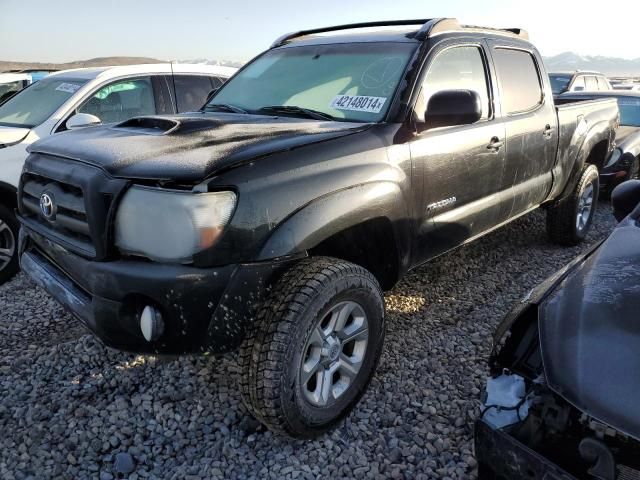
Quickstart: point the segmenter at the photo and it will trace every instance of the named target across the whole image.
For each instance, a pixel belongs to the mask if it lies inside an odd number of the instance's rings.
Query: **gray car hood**
[[[640,226],[637,219],[640,214],[640,207],[622,222],[599,248],[567,276],[539,308],[539,320],[541,349],[548,386],[582,411],[598,420],[640,440]]]
[[[201,181],[216,171],[279,152],[351,134],[368,128],[371,124],[310,120],[297,118],[217,113],[213,114],[197,113],[163,117],[141,117],[113,126],[90,127],[49,137],[32,144],[30,151],[74,159],[100,167],[114,177],[152,179],[189,183]]]

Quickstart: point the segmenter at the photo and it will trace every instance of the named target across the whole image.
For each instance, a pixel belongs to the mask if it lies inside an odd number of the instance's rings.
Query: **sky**
[[[281,34],[302,29],[363,21],[416,18],[457,17],[462,23],[500,27],[519,27],[528,30],[532,41],[546,57],[570,50],[582,55],[603,55],[630,59],[640,57],[640,41],[638,37],[638,0],[615,0],[615,8],[608,9],[603,2],[597,2],[598,8],[583,0],[359,0],[262,0],[181,0],[0,0],[0,60],[39,62],[62,62],[108,56],[143,56],[166,60],[208,59],[246,61],[267,48]]]

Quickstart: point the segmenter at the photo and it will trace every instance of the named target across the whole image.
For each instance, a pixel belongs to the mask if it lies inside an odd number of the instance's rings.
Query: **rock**
[[[132,473],[135,469],[135,463],[133,458],[128,452],[122,452],[115,455],[114,468],[117,473],[126,474]]]

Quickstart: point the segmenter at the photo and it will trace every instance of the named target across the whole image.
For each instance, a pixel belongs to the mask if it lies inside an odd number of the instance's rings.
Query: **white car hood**
[[[21,142],[29,134],[30,130],[29,128],[12,127],[0,126],[0,148],[9,146]]]

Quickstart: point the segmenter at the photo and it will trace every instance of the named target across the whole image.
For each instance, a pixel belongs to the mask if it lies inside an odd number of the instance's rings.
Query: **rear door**
[[[500,99],[506,131],[506,155],[502,189],[511,189],[512,201],[507,205],[506,218],[511,218],[539,205],[546,197],[551,187],[552,179],[551,171],[555,161],[557,138],[557,117],[547,76],[543,75],[542,60],[534,49],[529,49],[521,43],[511,43],[507,40],[491,40],[491,52],[495,66],[500,87]]]
[[[417,261],[425,261],[458,245],[503,221],[500,211],[500,190],[504,159],[505,129],[498,112],[494,109],[493,94],[495,81],[484,41],[464,42],[460,40],[448,40],[438,45],[427,59],[420,90],[413,114],[421,130],[410,143],[413,166],[420,176],[414,184],[423,186],[422,200],[418,205],[417,214],[421,222],[418,232]],[[429,98],[436,92],[453,89],[469,89],[477,92],[482,100],[482,119],[475,124],[431,129],[423,122]]]

